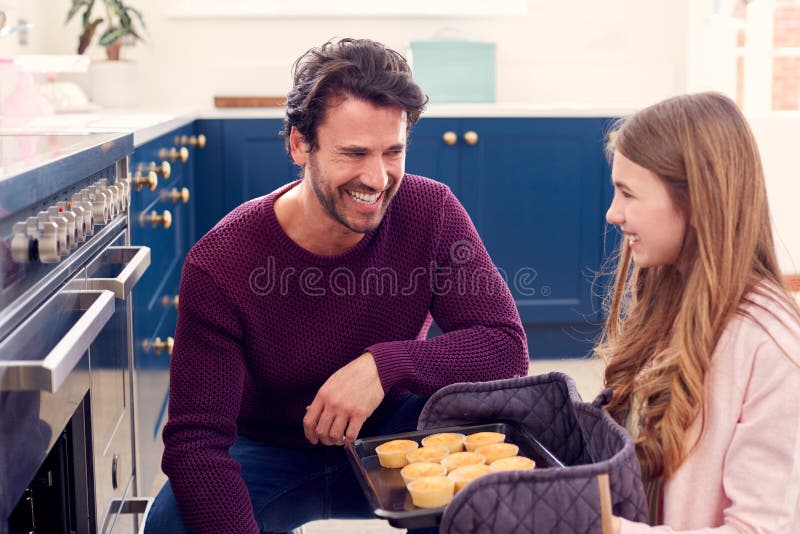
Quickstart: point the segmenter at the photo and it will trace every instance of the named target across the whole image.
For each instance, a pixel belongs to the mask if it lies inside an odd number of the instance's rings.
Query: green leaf
[[[146,25],[144,21],[143,17],[140,11],[132,7],[128,7],[128,10],[136,15],[143,29],[146,29]]]
[[[71,20],[77,12],[83,8],[86,9],[83,15],[83,19],[86,20],[88,15],[91,11],[92,5],[95,0],[74,0],[68,12],[67,16],[65,20],[65,24]]]
[[[120,27],[111,27],[104,32],[101,36],[99,40],[99,44],[105,47],[109,46],[119,39],[124,36],[127,32],[124,28]]]
[[[95,0],[86,0],[86,8],[83,14],[83,28],[87,28],[91,23],[91,15],[94,5]]]

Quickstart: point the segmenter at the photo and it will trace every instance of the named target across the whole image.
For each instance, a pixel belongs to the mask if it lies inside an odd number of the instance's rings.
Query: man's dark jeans
[[[342,447],[334,446],[309,449],[298,449],[274,446],[240,436],[230,450],[231,457],[241,465],[243,478],[249,492],[256,520],[262,533],[286,532],[314,520],[333,519],[374,518]],[[148,515],[145,532],[149,534],[182,534],[188,532],[181,517],[169,482],[167,482],[157,496]],[[369,421],[362,430],[361,436],[390,434],[415,430],[420,411],[427,399],[412,395],[391,408],[393,413],[376,424]],[[419,534],[438,531],[438,529],[410,531]],[[380,406],[375,415],[379,416],[388,407]]]

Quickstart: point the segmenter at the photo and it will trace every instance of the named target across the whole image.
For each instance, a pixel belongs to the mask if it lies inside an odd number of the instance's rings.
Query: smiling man
[[[300,179],[264,197],[251,200],[232,211],[195,245],[185,261],[181,283],[181,303],[172,362],[168,424],[164,431],[165,450],[162,467],[170,479],[153,503],[146,527],[148,532],[285,532],[314,519],[371,517],[371,511],[346,460],[342,444],[358,437],[414,430],[425,399],[438,389],[453,382],[480,381],[525,375],[528,364],[525,336],[511,294],[485,250],[466,212],[446,186],[427,178],[404,174],[409,132],[427,102],[401,55],[373,41],[344,39],[310,50],[295,63],[294,86],[289,94],[284,133],[289,154],[302,170]],[[443,334],[426,340],[432,318]]]

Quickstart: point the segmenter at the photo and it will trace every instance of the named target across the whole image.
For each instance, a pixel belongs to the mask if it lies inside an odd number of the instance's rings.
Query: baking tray
[[[394,439],[411,439],[419,442],[423,438],[431,434],[446,432],[457,432],[465,434],[487,431],[505,433],[507,442],[513,443],[519,446],[519,454],[533,459],[536,463],[536,469],[552,467],[563,468],[564,464],[527,431],[514,422],[497,422],[493,423],[439,428],[359,439],[345,445],[348,457],[358,480],[375,516],[387,520],[393,526],[399,528],[425,528],[439,525],[444,508],[425,509],[414,506],[400,474],[400,469],[388,469],[380,466],[375,448],[381,444]]]

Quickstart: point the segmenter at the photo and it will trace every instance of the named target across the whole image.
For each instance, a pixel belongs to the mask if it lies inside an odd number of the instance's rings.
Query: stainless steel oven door
[[[4,522],[45,459],[66,425],[82,405],[90,386],[89,349],[114,312],[114,294],[104,290],[76,291],[63,288],[47,300],[0,342],[0,474],[0,522]],[[88,487],[92,478],[91,460],[74,458],[75,479],[82,482],[82,488],[75,488],[74,501],[77,516],[88,522],[78,529],[78,533],[92,530],[95,514],[92,492]]]
[[[92,260],[86,269],[86,288],[112,290],[117,301],[114,314],[92,345],[90,351],[91,379],[91,404],[95,477],[96,510],[98,521],[98,532],[105,534],[116,532],[135,532],[137,518],[129,512],[135,508],[127,502],[133,499],[134,447],[132,368],[133,354],[131,328],[132,324],[131,291],[150,264],[150,248],[126,246],[127,234],[121,234]]]

